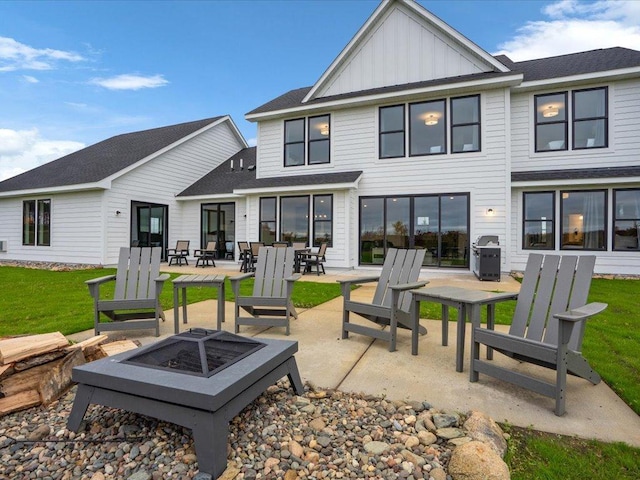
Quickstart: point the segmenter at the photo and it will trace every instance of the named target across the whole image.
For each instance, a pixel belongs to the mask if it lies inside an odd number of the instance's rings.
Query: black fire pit
[[[79,384],[67,427],[77,433],[89,404],[97,404],[118,408],[146,415],[180,425],[192,430],[200,472],[210,473],[214,478],[220,476],[226,468],[226,451],[229,421],[270,386],[286,375],[296,393],[303,394],[303,387],[294,357],[297,347],[297,341],[262,339],[250,339],[222,331],[198,329],[176,335],[139,350],[130,351],[73,368],[72,380]]]

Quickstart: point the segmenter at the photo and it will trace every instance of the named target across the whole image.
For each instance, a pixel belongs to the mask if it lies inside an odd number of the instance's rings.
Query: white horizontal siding
[[[119,248],[129,244],[130,237],[131,201],[147,202],[168,205],[168,245],[174,245],[177,240],[190,240],[191,245],[200,245],[199,216],[185,218],[183,211],[183,203],[176,201],[175,196],[241,149],[242,146],[226,122],[210,129],[115,180],[107,195],[106,210],[106,223],[109,234],[107,244],[107,262],[116,262]],[[115,215],[115,211],[121,211],[120,215]]]
[[[0,253],[0,260],[12,260],[96,264],[102,264],[102,254],[104,227],[102,220],[102,192],[95,191],[41,196],[4,199],[0,202],[0,240],[8,240],[8,251]],[[23,201],[29,199],[51,199],[51,246],[22,246],[22,215]]]
[[[544,170],[637,166],[640,146],[640,138],[637,127],[640,122],[640,80],[629,80],[609,84],[609,147],[601,149],[535,153],[534,94],[547,92],[538,92],[518,93],[513,95],[511,103],[512,167],[513,172]],[[580,86],[580,88],[599,87],[605,85],[599,84]],[[571,146],[571,123],[570,121],[568,142]]]
[[[403,84],[440,78],[445,78],[487,71],[492,69],[470,51],[423,18],[403,5],[395,5],[385,15],[380,23],[363,37],[347,59],[346,58],[324,87],[319,90],[316,96],[321,97],[386,86]]]

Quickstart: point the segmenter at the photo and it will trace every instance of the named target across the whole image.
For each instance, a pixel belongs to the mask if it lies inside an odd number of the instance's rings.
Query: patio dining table
[[[412,321],[415,325],[419,320],[419,308],[422,301],[438,303],[442,304],[442,346],[448,346],[449,307],[454,307],[458,310],[457,323],[456,371],[463,372],[465,337],[465,322],[468,317],[473,327],[480,325],[481,306],[486,305],[487,309],[487,328],[493,329],[495,324],[495,305],[500,302],[517,299],[518,292],[494,292],[479,290],[475,290],[452,286],[438,286],[436,287],[425,287],[415,290],[411,290],[413,297]],[[487,348],[487,358],[492,359],[492,351]]]

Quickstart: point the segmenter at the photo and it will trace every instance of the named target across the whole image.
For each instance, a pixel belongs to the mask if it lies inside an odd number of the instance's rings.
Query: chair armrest
[[[299,273],[295,273],[288,277],[284,279],[284,280],[288,282],[294,282],[300,279],[303,276]]]
[[[108,281],[113,280],[116,278],[116,274],[112,274],[112,275],[105,276],[85,281],[85,284],[90,285],[88,286],[95,285],[99,285]]]
[[[352,279],[341,280],[337,280],[337,282],[343,285],[352,284],[368,283],[378,281],[380,278],[380,276],[370,276],[366,277],[359,277]]]
[[[582,320],[587,319],[605,310],[609,304],[594,302],[578,308],[577,308],[558,314],[554,314],[554,317],[560,320],[574,323]]]
[[[430,282],[428,281],[419,281],[417,282],[408,283],[390,286],[388,288],[395,290],[403,291],[417,289],[422,287],[428,284]]]
[[[248,278],[251,278],[255,276],[255,272],[249,272],[244,274],[232,277],[228,277],[231,284],[232,290],[234,294],[234,297],[238,298],[239,296],[240,282]]]
[[[170,278],[170,274],[166,273],[165,273],[163,274],[153,280],[156,282],[164,282]]]

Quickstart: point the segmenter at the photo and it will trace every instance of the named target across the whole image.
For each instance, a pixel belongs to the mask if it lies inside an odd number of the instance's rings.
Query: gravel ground
[[[448,433],[462,422],[458,415],[439,415],[428,403],[388,401],[382,398],[317,389],[307,385],[305,396],[295,396],[284,380],[275,385],[243,410],[230,424],[227,469],[222,479],[322,478],[423,479],[445,480],[447,466],[453,447],[446,438],[440,437],[434,423],[442,423],[442,418],[449,418]],[[68,431],[65,426],[75,394],[75,386],[59,400],[46,407],[34,408],[3,417],[0,426],[0,479],[127,479],[131,480],[211,478],[199,472],[191,432],[181,427],[140,415],[100,406],[90,406],[79,434]]]

